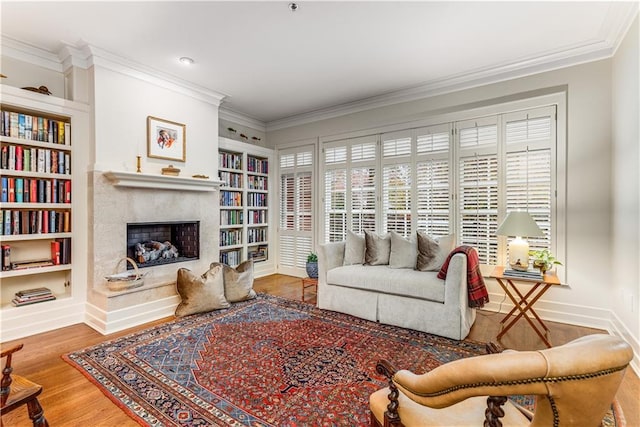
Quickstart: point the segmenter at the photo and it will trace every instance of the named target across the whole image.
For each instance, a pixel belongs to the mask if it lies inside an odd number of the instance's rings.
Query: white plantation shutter
[[[404,236],[409,236],[412,226],[412,169],[411,165],[412,143],[412,131],[401,131],[399,132],[387,133],[382,135],[382,209],[383,231],[395,231]]]
[[[432,236],[441,236],[450,234],[450,169],[449,165],[450,143],[450,125],[438,125],[416,129],[416,174],[417,228],[425,231]]]
[[[313,198],[313,171],[312,167],[313,151],[313,146],[304,146],[295,149],[285,150],[279,153],[280,176],[280,197],[279,248],[278,252],[279,258],[279,272],[293,274],[300,273],[305,266],[307,256],[313,249],[313,208],[312,204]]]
[[[525,210],[530,213],[538,225],[544,232],[546,236],[535,238],[531,237],[527,239],[531,249],[540,249],[547,248],[551,249],[553,200],[552,189],[555,185],[552,173],[554,169],[552,151],[556,140],[555,107],[546,107],[518,112],[505,115],[505,185],[506,197],[505,214],[513,210]]]
[[[352,230],[357,233],[363,233],[364,229],[375,230],[376,212],[376,163],[377,137],[361,137],[327,143],[323,149],[324,155],[325,178],[324,183],[324,242],[341,241],[345,239],[347,230]]]
[[[473,246],[478,252],[480,263],[495,265],[498,257],[498,243],[496,234],[498,215],[498,146],[497,117],[491,117],[461,122],[456,123],[459,145],[458,168],[458,211],[457,238],[459,244]]]
[[[346,237],[347,224],[346,221],[347,208],[346,204],[347,194],[347,190],[346,169],[334,169],[325,171],[325,242],[343,241]]]

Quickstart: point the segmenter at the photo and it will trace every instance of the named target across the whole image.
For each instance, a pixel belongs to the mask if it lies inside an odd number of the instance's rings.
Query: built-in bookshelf
[[[221,137],[219,141],[218,164],[219,179],[223,182],[220,191],[220,262],[234,266],[248,259],[253,259],[255,271],[259,274],[269,274],[275,272],[275,264],[269,254],[270,245],[273,241],[274,226],[271,222],[272,208],[271,210],[272,185],[270,172],[273,160],[273,150]]]
[[[86,300],[86,283],[79,283],[80,289],[74,289],[74,217],[75,191],[73,183],[76,134],[75,123],[79,122],[77,135],[86,135],[88,116],[88,105],[1,85],[2,101],[0,108],[0,182],[1,188],[0,211],[0,239],[2,250],[0,278],[0,308],[3,321],[3,339],[10,339],[75,323],[83,316],[79,310]],[[29,295],[36,290],[46,290],[46,294]]]

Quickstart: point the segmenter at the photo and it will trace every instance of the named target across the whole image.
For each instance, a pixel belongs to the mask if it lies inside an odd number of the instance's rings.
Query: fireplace
[[[199,259],[200,246],[199,237],[199,221],[194,221],[182,222],[161,222],[127,223],[127,256],[135,260],[137,264],[141,268]],[[134,267],[128,264],[126,268],[131,269]]]

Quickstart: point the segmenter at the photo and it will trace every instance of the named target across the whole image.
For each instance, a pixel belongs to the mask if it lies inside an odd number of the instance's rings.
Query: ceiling
[[[426,94],[435,90],[450,90],[484,82],[512,77],[611,56],[638,9],[638,2],[381,2],[377,1],[337,2],[299,0],[297,12],[290,12],[287,1],[112,2],[55,2],[3,1],[1,5],[1,35],[56,53],[65,45],[81,47],[87,44],[198,86],[227,94],[223,107],[268,124],[316,111],[405,91],[421,90]],[[177,61],[182,55],[194,58],[195,64],[187,67]]]

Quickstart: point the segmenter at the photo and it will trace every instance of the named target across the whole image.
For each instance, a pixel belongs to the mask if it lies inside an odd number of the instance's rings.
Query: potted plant
[[[306,267],[306,271],[310,279],[311,278],[317,278],[318,276],[318,258],[316,253],[311,252],[307,257]]]
[[[549,270],[555,265],[562,265],[562,263],[555,258],[549,249],[544,249],[540,250],[533,250],[529,251],[529,255],[533,258],[533,267],[540,269],[542,274]]]

